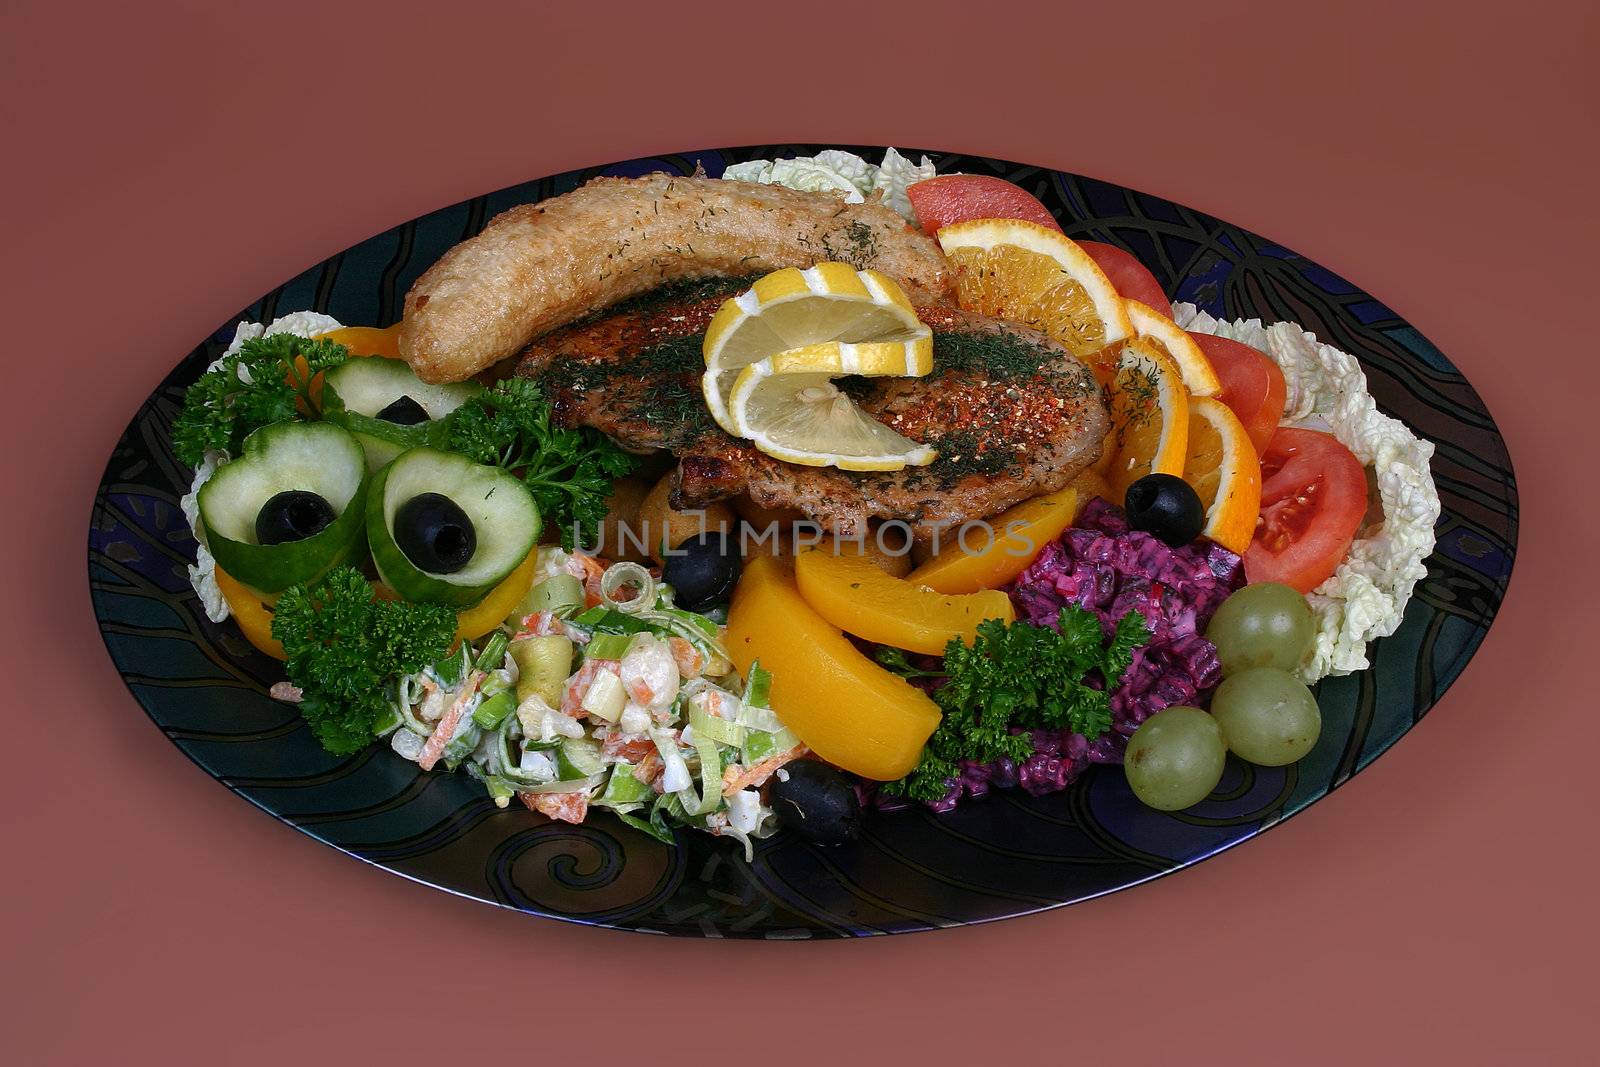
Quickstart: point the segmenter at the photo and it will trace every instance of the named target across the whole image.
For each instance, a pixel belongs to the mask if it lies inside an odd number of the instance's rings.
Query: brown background
[[[562,1062],[937,1062],[1006,1056],[1041,1062],[1593,1062],[1596,836],[1595,563],[1596,358],[1594,325],[1596,18],[1579,4],[1099,4],[1044,14],[987,0],[872,13],[864,3],[744,4],[698,19],[687,4],[594,2],[547,10],[455,3],[406,8],[217,4],[0,4],[0,96],[5,102],[4,370],[4,768],[0,1058],[19,1063],[346,1062],[411,1062],[521,1050]],[[782,945],[676,942],[565,927],[453,899],[344,858],[253,811],[191,766],[135,707],[101,649],[86,596],[83,547],[90,500],[104,459],[135,404],[196,340],[272,285],[359,239],[429,209],[537,175],[653,152],[781,139],[930,145],[1036,162],[1130,184],[1224,217],[1301,250],[1383,297],[1467,371],[1502,425],[1521,478],[1524,535],[1502,619],[1458,686],[1405,741],[1352,784],[1265,838],[1169,880],[1054,914],[980,928],[859,943]]]

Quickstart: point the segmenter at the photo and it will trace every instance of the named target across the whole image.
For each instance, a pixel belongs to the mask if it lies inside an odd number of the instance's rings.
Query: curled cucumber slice
[[[373,478],[366,502],[366,531],[374,562],[383,581],[407,600],[463,608],[477,603],[526,559],[538,538],[541,524],[538,508],[523,481],[503,469],[477,464],[459,455],[421,446],[403,453]],[[453,503],[471,524],[475,546],[465,564],[444,573],[425,569],[399,546],[409,538],[396,536],[396,520],[404,505],[423,494],[438,494]]]
[[[366,452],[369,472],[375,473],[403,452],[419,446],[442,447],[445,443],[448,417],[468,399],[482,392],[482,387],[470,382],[438,385],[420,382],[402,360],[374,356],[352,359],[326,372],[323,389],[323,418],[351,431]],[[403,398],[409,398],[426,416],[426,421],[407,424],[379,417]]]
[[[283,422],[263,427],[245,439],[240,456],[219,468],[198,493],[198,504],[207,544],[220,567],[239,582],[261,593],[274,594],[296,584],[313,582],[357,553],[364,538],[366,465],[363,450],[354,437],[340,427],[326,423]],[[260,545],[255,528],[263,505],[278,494],[291,491],[312,492],[327,502],[335,516],[332,522],[309,537],[277,544]]]

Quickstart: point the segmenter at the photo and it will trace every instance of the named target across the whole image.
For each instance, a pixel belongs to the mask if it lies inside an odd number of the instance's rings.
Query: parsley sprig
[[[954,638],[946,648],[942,672],[915,669],[898,650],[879,650],[878,661],[908,677],[948,676],[946,683],[932,694],[944,714],[941,723],[927,743],[918,767],[887,790],[930,802],[944,796],[964,759],[987,764],[1004,756],[1021,761],[1033,753],[1033,741],[1027,730],[1035,728],[1068,729],[1094,740],[1111,727],[1109,696],[1130,664],[1134,650],[1149,638],[1143,615],[1134,610],[1122,616],[1108,642],[1095,615],[1073,604],[1060,610],[1058,630],[1023,622],[986,621],[978,625],[976,639],[970,647]],[[1098,689],[1090,681],[1104,682]]]
[[[552,426],[551,409],[536,383],[515,377],[501,382],[457,409],[449,430],[448,448],[478,462],[503,467],[519,475],[527,483],[546,523],[556,523],[564,547],[572,548],[576,531],[579,543],[593,544],[615,480],[633,472],[638,462],[608,437],[591,428],[562,429]]]
[[[336,342],[281,333],[245,341],[238,351],[223,358],[220,365],[202,375],[187,391],[183,407],[173,426],[173,445],[178,458],[190,466],[200,466],[208,450],[237,455],[245,437],[263,426],[296,418],[301,411],[316,412],[309,385],[316,374],[346,361],[349,350]]]
[[[377,726],[390,713],[388,696],[396,680],[440,659],[453,641],[457,622],[455,613],[444,606],[375,599],[370,583],[355,568],[336,568],[314,586],[296,585],[282,592],[275,606],[271,631],[287,653],[286,669],[289,680],[303,691],[299,711],[327,751],[342,755],[358,751],[372,740]]]

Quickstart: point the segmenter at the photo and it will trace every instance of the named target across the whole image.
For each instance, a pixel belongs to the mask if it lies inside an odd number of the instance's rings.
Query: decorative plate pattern
[[[1232,760],[1218,793],[1187,813],[1163,814],[1139,805],[1118,770],[1094,767],[1068,791],[1041,799],[1005,791],[940,816],[918,809],[872,815],[859,845],[823,851],[783,833],[761,844],[749,863],[735,844],[688,831],[670,848],[604,817],[577,828],[521,810],[498,810],[466,775],[426,774],[380,745],[347,759],[323,753],[291,707],[269,700],[265,690],[282,675],[229,625],[207,622],[185,577],[196,547],[177,504],[191,473],[172,456],[169,430],[183,392],[232,335],[233,319],[182,360],[138,410],[111,457],[95,502],[88,547],[92,598],[105,642],[135,699],[181,751],[230,789],[284,822],[359,859],[464,896],[563,920],[674,935],[809,938],[906,932],[1005,918],[1079,901],[1167,874],[1248,839],[1339,787],[1393,744],[1439,700],[1482,641],[1507,589],[1516,541],[1518,502],[1509,458],[1493,421],[1468,382],[1431,343],[1382,303],[1321,266],[1258,236],[1168,201],[1088,178],[984,158],[930,152],[941,171],[997,174],[1039,195],[1072,235],[1116,243],[1148,265],[1175,299],[1189,301],[1218,316],[1293,320],[1362,361],[1379,406],[1436,443],[1435,474],[1443,506],[1436,549],[1398,632],[1371,648],[1374,669],[1317,686],[1325,728],[1316,749],[1295,767],[1262,770]],[[637,160],[538,180],[445,208],[362,242],[274,289],[235,317],[263,322],[290,310],[313,308],[352,324],[390,324],[408,287],[439,255],[507,207],[563,193],[596,175],[637,175],[659,170],[717,175],[732,161],[814,153],[816,145],[770,145]]]

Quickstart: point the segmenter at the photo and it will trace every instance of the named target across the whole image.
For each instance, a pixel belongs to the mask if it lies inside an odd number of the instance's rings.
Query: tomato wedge
[[[1171,305],[1159,281],[1132,253],[1114,245],[1088,240],[1076,240],[1077,244],[1091,257],[1106,275],[1120,296],[1142,302],[1167,317],[1171,318]]]
[[[997,218],[1026,220],[1060,231],[1061,227],[1043,204],[1035,197],[1018,186],[1001,178],[977,175],[952,174],[939,176],[912,184],[907,189],[907,195],[925,232],[931,236],[944,226],[975,219]]]
[[[1262,457],[1261,513],[1253,541],[1243,557],[1248,582],[1280,582],[1307,594],[1331,576],[1347,554],[1367,510],[1367,481],[1361,462],[1331,434],[1282,426],[1276,431]]]
[[[1250,346],[1226,338],[1200,333],[1191,333],[1221,381],[1222,390],[1218,398],[1238,416],[1258,454],[1264,454],[1282,418],[1286,399],[1286,384],[1281,370],[1271,358]]]

